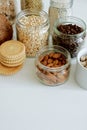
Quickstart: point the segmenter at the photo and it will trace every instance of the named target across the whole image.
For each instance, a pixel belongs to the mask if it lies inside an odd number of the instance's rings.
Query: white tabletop
[[[35,74],[34,59],[27,59],[22,70],[16,74],[12,76],[0,76],[0,130],[87,130],[87,91],[79,87],[75,81],[75,71],[76,63],[75,58],[72,62],[72,64],[70,76],[69,80],[64,84],[59,86],[51,87],[42,84],[36,79]],[[82,18],[86,23],[87,21],[87,0],[74,0],[74,2],[73,15]],[[47,6],[43,7],[47,10],[48,3],[47,5],[45,4]]]

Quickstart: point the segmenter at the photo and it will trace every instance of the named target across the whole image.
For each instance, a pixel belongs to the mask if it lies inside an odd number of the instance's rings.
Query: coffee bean
[[[83,43],[84,39],[86,35],[85,31],[84,33],[83,33],[79,36],[77,35],[84,31],[83,28],[80,27],[75,24],[73,25],[74,24],[70,24],[62,25],[62,24],[57,27],[57,28],[59,32],[59,33],[54,32],[53,35],[53,43],[54,45],[58,45],[62,46],[67,49],[70,53],[72,58],[77,56],[77,54],[80,48]]]

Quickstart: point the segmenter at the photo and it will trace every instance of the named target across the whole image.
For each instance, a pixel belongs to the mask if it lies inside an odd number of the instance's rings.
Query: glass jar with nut
[[[0,0],[0,13],[3,14],[8,18],[11,23],[12,24],[13,24],[16,16],[16,1],[14,0]]]
[[[30,11],[27,9],[22,11],[18,14],[16,22],[17,38],[17,39],[23,43],[24,43],[26,50],[26,56],[29,57],[35,57],[37,52],[39,51],[39,49],[48,44],[48,39],[49,23],[48,16],[46,12],[42,11]]]
[[[49,85],[51,86],[63,84],[68,79],[70,71],[70,59],[71,61],[70,55],[68,51],[62,47],[60,46],[54,45],[52,46],[46,46],[39,51],[36,56],[35,64],[36,68],[36,73],[37,77],[40,81],[41,82],[45,84],[45,85]]]

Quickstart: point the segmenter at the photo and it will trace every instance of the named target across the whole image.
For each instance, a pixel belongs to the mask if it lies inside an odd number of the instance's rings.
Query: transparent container
[[[44,83],[43,84],[52,86],[56,85],[60,85],[66,82],[64,81],[67,81],[69,76],[70,71],[70,67],[71,61],[70,55],[68,51],[62,47],[60,46],[54,45],[52,46],[46,46],[39,51],[36,56],[35,64],[36,68],[36,75],[40,82]],[[65,57],[66,61],[66,63],[62,65],[62,63],[60,66],[60,62],[63,62],[65,61],[59,57],[58,56],[56,57],[52,54],[56,54],[59,53]],[[49,63],[50,59],[50,57],[52,61],[53,59],[53,62]],[[44,57],[45,57],[45,61],[44,61],[41,62],[41,59],[42,61]],[[48,64],[53,65],[53,67],[49,66]],[[54,57],[55,58],[57,59],[55,61]],[[42,62],[43,62],[45,63],[43,65]],[[55,62],[58,60],[59,62]],[[48,55],[48,60],[47,58]],[[60,60],[58,59],[60,58]],[[47,61],[47,65],[46,64]],[[53,58],[52,56],[53,55]]]
[[[70,16],[66,16],[68,17],[61,18],[57,20],[56,21],[54,25],[52,39],[53,37],[53,44],[55,45],[59,45],[67,49],[70,53],[72,58],[76,57],[78,52],[84,44],[84,42],[86,35],[86,26],[85,22],[81,19],[76,17]],[[76,34],[67,34],[58,30],[58,26],[63,25],[72,25],[70,24],[77,26],[81,28],[82,30],[80,33]],[[67,30],[68,32],[68,28],[66,28],[65,31]]]
[[[29,57],[35,57],[36,53],[38,52],[40,48],[48,44],[48,38],[49,26],[49,22],[47,13],[43,11],[30,11],[27,9],[28,10],[24,10],[19,13],[17,17],[16,24],[17,35],[17,39],[23,43],[24,43],[26,50],[26,56]]]
[[[42,6],[42,0],[21,0],[21,8],[22,10],[26,9],[33,10],[41,11],[42,9],[43,4]]]
[[[50,33],[51,35],[53,31],[53,27],[54,23],[58,18],[67,16],[71,16],[72,12],[73,0],[50,0],[49,14],[50,24]]]
[[[13,24],[16,16],[16,4],[15,0],[0,0],[0,13],[5,15],[9,20],[11,23],[12,24]]]

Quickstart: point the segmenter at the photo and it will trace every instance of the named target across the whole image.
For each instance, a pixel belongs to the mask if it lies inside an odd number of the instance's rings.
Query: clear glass
[[[22,10],[26,9],[33,10],[41,11],[42,9],[42,0],[21,0],[21,8]]]
[[[64,81],[67,81],[69,76],[70,70],[71,59],[70,56],[69,52],[64,48],[60,46],[54,45],[52,46],[46,46],[39,51],[36,56],[35,64],[36,68],[36,73],[37,77],[39,80],[41,82],[46,85],[54,86],[55,85],[60,85],[64,83],[66,82]],[[56,67],[52,68],[46,66],[42,64],[41,63],[40,61],[41,57],[42,57],[52,52],[59,52],[65,56],[67,60],[66,64],[60,67]]]
[[[16,24],[17,35],[17,39],[23,43],[24,43],[26,50],[26,56],[29,57],[35,57],[36,53],[38,52],[40,48],[48,44],[48,38],[49,26],[49,22],[47,13],[43,11],[30,11],[27,9],[28,10],[24,10],[19,13],[17,17]]]
[[[72,12],[72,10],[73,0],[50,0],[49,14],[50,24],[50,34],[54,33],[53,32],[53,26],[55,21],[61,17],[70,16],[71,16]]]
[[[15,3],[16,5],[15,0],[0,0],[0,13],[3,14],[10,20],[11,24],[13,24],[16,16],[16,7]]]
[[[66,17],[58,19],[55,23],[54,25],[53,32],[53,37],[52,35],[53,40],[53,44],[55,45],[59,45],[67,49],[70,53],[72,58],[76,57],[78,52],[83,45],[84,45],[84,41],[86,36],[86,25],[84,21],[79,18],[78,18],[71,16],[70,17]],[[84,30],[80,33],[76,34],[71,34],[73,35],[63,33],[58,30],[57,27],[60,25],[65,25],[68,24],[76,25],[82,28]]]
[[[73,4],[73,0],[50,0],[50,5],[57,8],[71,8]]]

